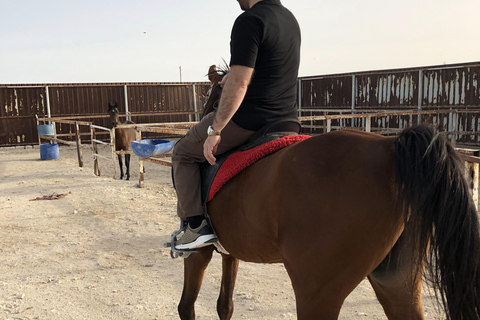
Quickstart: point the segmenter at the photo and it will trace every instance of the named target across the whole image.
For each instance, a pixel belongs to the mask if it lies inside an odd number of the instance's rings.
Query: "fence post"
[[[366,116],[365,120],[366,122],[366,129],[365,127],[366,132],[371,132],[371,116]]]
[[[454,109],[456,110],[452,110],[452,142],[454,145],[456,144],[458,128],[458,110]]]
[[[99,168],[98,162],[98,158],[97,156],[98,152],[97,143],[94,141],[96,138],[95,128],[91,126],[90,125],[91,133],[91,138],[92,148],[94,163],[94,173],[96,176],[100,176],[101,174]]]
[[[139,187],[142,188],[144,187],[144,163],[143,158],[139,157],[138,159],[139,169]],[[138,126],[137,128],[136,135],[136,140],[141,140],[141,130]]]
[[[79,165],[79,167],[83,167],[83,157],[82,153],[81,142],[80,131],[78,123],[75,120],[74,124],[75,128],[76,145],[77,149],[77,153]]]
[[[116,156],[115,143],[115,128],[112,128],[110,131],[110,140],[112,156],[112,161],[114,172],[113,178],[116,179],[117,173],[115,161]]]

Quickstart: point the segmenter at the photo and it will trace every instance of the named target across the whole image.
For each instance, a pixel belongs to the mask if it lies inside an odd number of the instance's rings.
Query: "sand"
[[[146,171],[145,188],[138,188],[138,158],[132,157],[132,176],[130,181],[113,179],[113,165],[104,159],[100,161],[102,177],[93,175],[93,162],[90,149],[84,148],[84,168],[78,166],[75,147],[60,146],[60,159],[40,161],[39,147],[0,148],[0,319],[178,319],[177,308],[183,285],[183,260],[170,258],[169,250],[163,247],[179,224],[175,214],[176,198],[170,178],[170,168],[145,162]],[[234,295],[235,309],[233,319],[296,319],[295,300],[289,279],[282,264],[264,265],[241,262]],[[364,280],[344,303],[339,319],[386,319],[369,283]],[[221,256],[215,253],[206,274],[196,307],[197,319],[218,319],[215,308],[221,279]],[[424,297],[426,319],[444,319],[434,311],[431,297],[427,293]],[[55,194],[66,195],[60,199],[29,201],[38,197]],[[101,149],[102,153],[108,154],[108,149]]]

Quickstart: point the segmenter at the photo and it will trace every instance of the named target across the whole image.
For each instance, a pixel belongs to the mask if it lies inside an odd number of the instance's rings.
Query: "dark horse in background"
[[[115,128],[115,151],[126,151],[130,150],[130,142],[135,141],[136,139],[136,130],[132,128],[116,128],[120,124],[135,124],[131,121],[120,122],[120,116],[118,108],[116,103],[114,104],[109,102],[108,107],[108,112],[113,128]],[[125,154],[125,165],[126,169],[125,174],[126,180],[129,180],[130,176],[129,168],[130,166],[130,154]],[[122,158],[121,154],[118,154],[118,158],[120,169],[120,179],[123,179],[124,175],[123,167]]]
[[[344,299],[367,276],[389,320],[424,319],[422,300],[422,281],[428,275],[448,320],[480,320],[480,244],[478,216],[464,174],[463,164],[451,144],[439,133],[427,126],[416,126],[405,130],[397,137],[389,137],[353,130],[341,130],[315,136],[287,147],[257,162],[236,176],[224,186],[208,205],[208,212],[221,244],[230,254],[222,254],[223,274],[217,309],[220,319],[230,319],[233,312],[233,293],[238,267],[238,260],[261,263],[284,263],[295,293],[298,320],[337,319]],[[184,288],[178,308],[181,319],[195,319],[194,304],[200,289],[205,270],[212,257],[214,246],[206,246],[184,260]]]

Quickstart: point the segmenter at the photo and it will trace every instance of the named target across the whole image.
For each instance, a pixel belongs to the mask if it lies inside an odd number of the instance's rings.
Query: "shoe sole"
[[[203,247],[211,244],[217,241],[217,238],[213,235],[205,235],[198,237],[194,242],[186,243],[188,244],[175,245],[175,249],[179,250],[194,249]]]

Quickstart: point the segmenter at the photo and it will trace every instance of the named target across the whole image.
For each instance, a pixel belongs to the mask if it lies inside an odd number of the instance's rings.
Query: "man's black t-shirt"
[[[230,66],[239,65],[254,68],[254,73],[245,97],[240,107],[232,119],[237,125],[249,130],[257,130],[267,123],[274,120],[288,117],[297,118],[296,105],[297,81],[300,58],[300,47],[301,39],[299,25],[292,13],[281,4],[280,0],[262,0],[238,17],[233,27],[231,38],[231,57]]]

